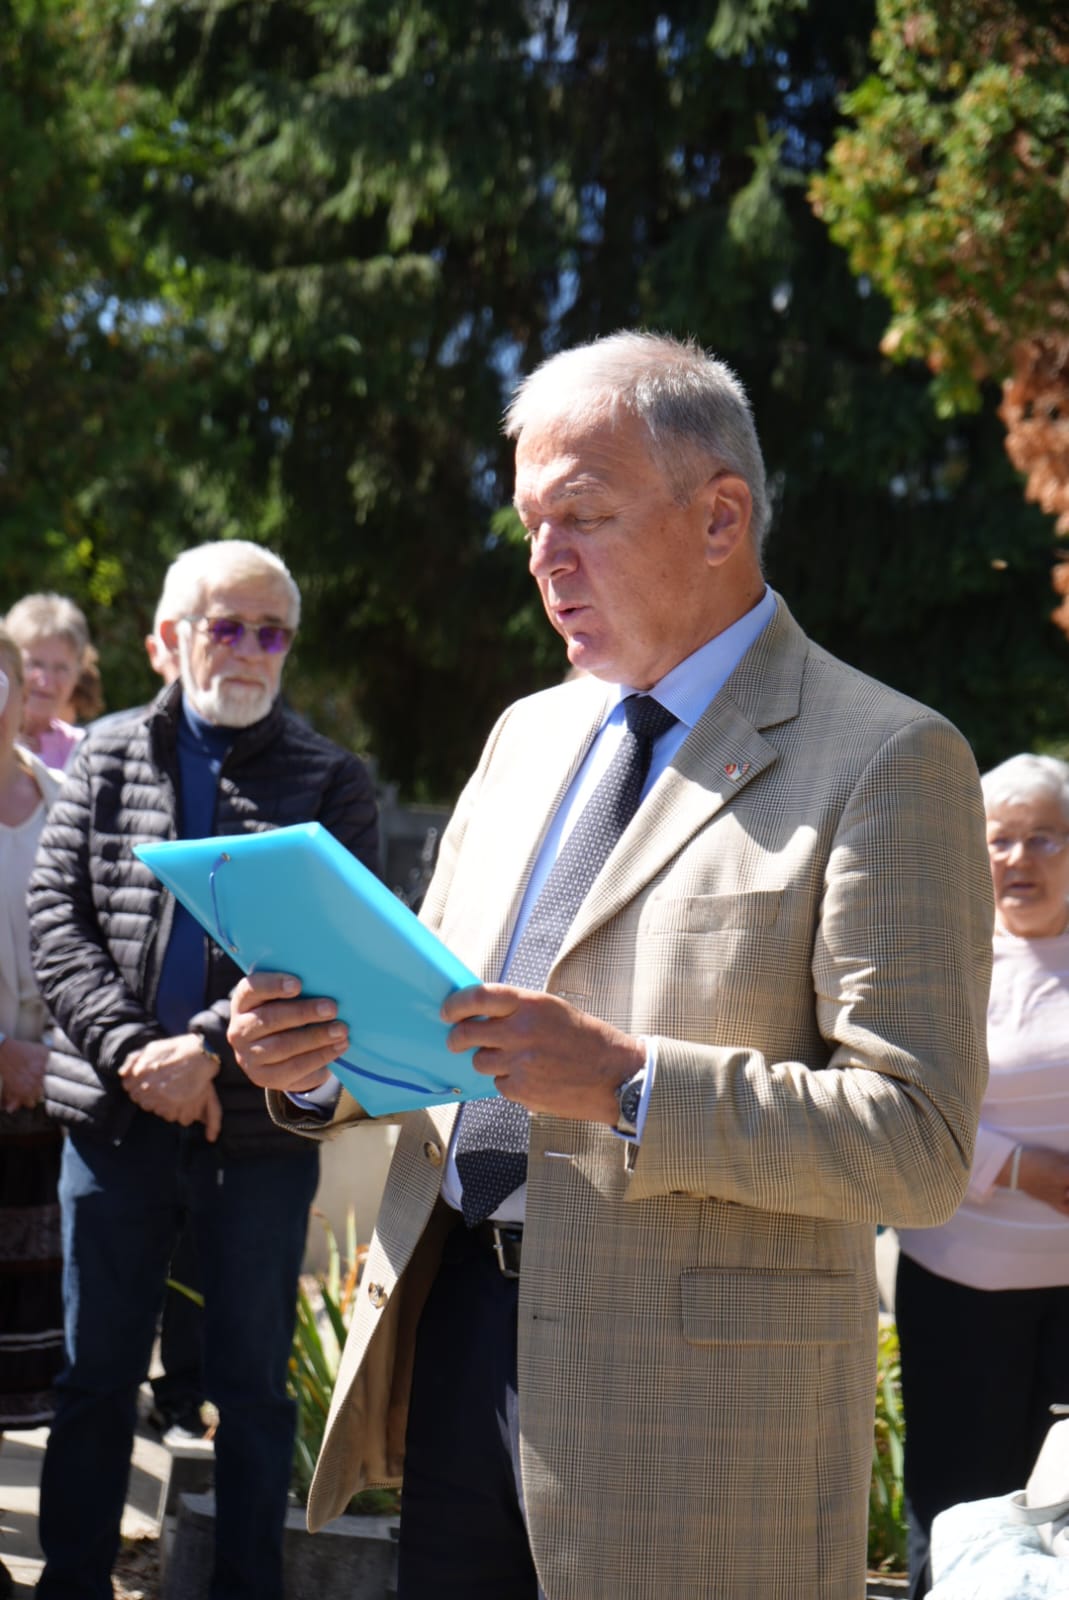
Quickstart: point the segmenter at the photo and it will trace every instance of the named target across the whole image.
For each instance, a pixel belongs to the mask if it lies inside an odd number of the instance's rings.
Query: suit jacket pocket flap
[[[847,1342],[864,1336],[867,1322],[854,1275],[850,1272],[800,1271],[694,1270],[681,1273],[681,1298],[684,1339],[693,1344],[798,1344]]]

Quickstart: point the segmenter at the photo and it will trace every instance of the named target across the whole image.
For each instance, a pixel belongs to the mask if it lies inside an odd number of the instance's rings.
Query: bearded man
[[[318,1178],[317,1150],[274,1127],[260,1095],[239,1070],[225,1038],[237,968],[133,855],[135,844],[253,831],[318,819],[368,867],[378,866],[377,814],[370,777],[361,762],[308,727],[279,700],[281,673],[299,621],[300,592],[282,561],[260,546],[238,539],[189,549],[170,566],[157,613],[159,638],[179,662],[181,677],[148,706],[111,721],[84,741],[44,833],[29,896],[36,978],[57,1025],[45,1081],[46,1107],[67,1129],[60,1190],[64,1232],[66,1357],[41,1483],[40,1537],[46,1560],[36,1593],[50,1600],[110,1600],[141,1383],[147,1372],[171,1254],[181,1226],[191,1226],[201,1263],[206,1391],[220,1413],[215,1439],[216,1541],[210,1600],[282,1600],[282,1543],[296,1419],[284,1385],[308,1215]]]

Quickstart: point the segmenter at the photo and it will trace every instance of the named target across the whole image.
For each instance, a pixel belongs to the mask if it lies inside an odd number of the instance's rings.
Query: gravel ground
[[[139,1539],[124,1540],[113,1573],[115,1600],[160,1600],[159,1540],[153,1536]]]

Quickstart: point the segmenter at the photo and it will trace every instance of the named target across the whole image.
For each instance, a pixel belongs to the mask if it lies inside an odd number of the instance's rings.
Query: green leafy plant
[[[296,1324],[289,1363],[288,1388],[298,1407],[292,1490],[302,1504],[306,1503],[326,1424],[346,1336],[364,1252],[357,1245],[354,1213],[349,1209],[346,1225],[346,1247],[344,1263],[335,1233],[326,1218],[319,1212],[314,1213],[325,1231],[328,1252],[326,1271],[317,1275],[314,1291],[302,1282],[298,1289]],[[348,1508],[351,1513],[394,1514],[399,1508],[398,1492],[388,1489],[369,1489],[354,1497]]]
[[[892,1322],[881,1322],[878,1337],[877,1382],[873,1458],[869,1505],[868,1562],[871,1571],[892,1572],[904,1571],[907,1563],[907,1532],[904,1508],[903,1472],[904,1425],[902,1411],[898,1331]]]

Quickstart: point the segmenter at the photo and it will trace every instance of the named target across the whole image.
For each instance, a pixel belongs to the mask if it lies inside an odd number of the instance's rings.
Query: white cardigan
[[[994,961],[988,1020],[991,1074],[983,1104],[968,1192],[958,1211],[945,1225],[927,1230],[899,1230],[899,1246],[911,1258],[943,1278],[984,1290],[1044,1287],[1069,1284],[1069,1219],[1023,1192],[995,1186],[995,1179],[1018,1142],[1069,1151],[1069,931],[1053,938],[1026,939],[999,932],[994,939]]]
[[[19,1026],[19,999],[17,989],[17,977],[18,965],[14,943],[15,934],[10,916],[0,914],[0,1032],[18,1037],[27,1030]],[[59,790],[64,775],[46,766],[34,753],[20,747],[20,756],[27,762],[44,800],[44,807],[38,814],[38,836],[43,825],[45,815]],[[0,894],[6,894],[8,885],[1,885]]]

